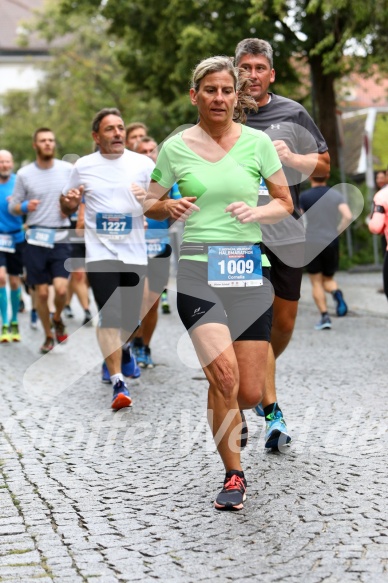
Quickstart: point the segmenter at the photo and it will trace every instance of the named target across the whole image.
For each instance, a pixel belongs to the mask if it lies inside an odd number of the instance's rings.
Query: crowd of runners
[[[72,317],[71,298],[75,293],[84,312],[83,325],[91,325],[90,297],[92,293],[98,310],[97,338],[101,353],[101,380],[113,384],[112,409],[117,410],[133,404],[127,379],[140,376],[142,368],[153,368],[150,344],[157,323],[160,297],[166,314],[170,311],[166,294],[172,249],[169,230],[176,220],[184,225],[177,279],[177,307],[181,319],[188,332],[209,383],[208,402],[209,422],[226,472],[223,488],[214,501],[216,509],[239,510],[244,506],[247,484],[239,455],[249,439],[244,410],[253,408],[266,422],[265,448],[280,449],[292,442],[277,396],[276,360],[287,347],[295,326],[305,254],[305,231],[300,216],[331,189],[325,187],[331,165],[325,139],[305,109],[298,103],[268,90],[275,79],[271,44],[259,39],[245,39],[237,45],[234,63],[227,57],[211,57],[198,64],[193,73],[189,98],[197,111],[198,123],[166,140],[160,150],[142,122],[126,125],[119,110],[105,107],[90,120],[95,151],[78,159],[74,164],[55,158],[55,132],[42,125],[33,135],[34,161],[13,174],[12,153],[0,150],[0,309],[2,321],[1,344],[21,341],[18,323],[23,279],[31,299],[31,326],[36,327],[38,317],[44,334],[39,352],[46,354],[68,340],[65,319]],[[332,292],[339,317],[347,314],[346,304],[332,277],[338,266],[338,243],[321,258],[322,244],[318,241],[316,262],[308,267],[322,317],[317,329],[330,328],[324,291]],[[334,223],[340,215],[349,223],[352,214],[340,194],[332,194],[329,213]],[[379,199],[375,203],[372,227],[382,232],[381,219],[384,202]],[[313,193],[299,199],[301,182],[311,176]]]

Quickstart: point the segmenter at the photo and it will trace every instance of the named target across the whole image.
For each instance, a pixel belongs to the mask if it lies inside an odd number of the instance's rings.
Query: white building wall
[[[12,58],[5,59],[5,57],[0,57],[0,96],[10,90],[23,90],[27,91],[35,89],[38,85],[39,81],[43,79],[45,74],[41,64],[47,59],[43,57],[38,60],[29,60],[25,58],[19,60]]]

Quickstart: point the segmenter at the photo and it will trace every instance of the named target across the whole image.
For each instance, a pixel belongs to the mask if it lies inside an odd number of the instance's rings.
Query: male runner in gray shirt
[[[45,340],[39,351],[44,354],[52,350],[54,346],[54,340],[47,301],[49,284],[53,284],[55,295],[54,299],[55,311],[52,321],[54,325],[57,343],[61,343],[67,341],[67,334],[61,316],[66,300],[69,273],[63,265],[71,253],[70,245],[62,242],[67,236],[66,227],[70,226],[70,220],[63,215],[60,208],[59,199],[62,189],[68,180],[73,166],[67,162],[55,159],[55,135],[49,128],[39,128],[34,132],[33,147],[36,152],[36,161],[20,169],[17,174],[15,188],[9,203],[9,211],[16,215],[26,214],[28,229],[26,234],[28,243],[25,251],[24,260],[27,272],[27,283],[35,288],[38,313],[45,333]]]
[[[298,214],[300,183],[310,175],[325,176],[330,168],[330,160],[325,141],[321,133],[303,106],[294,101],[274,94],[268,91],[270,84],[275,81],[275,71],[273,67],[273,52],[269,42],[256,38],[249,38],[241,41],[236,48],[235,65],[245,70],[252,83],[250,91],[259,106],[257,112],[248,112],[247,126],[264,131],[271,137],[279,155],[290,189],[294,204],[294,216],[277,225],[261,225],[267,256],[271,263],[271,279],[275,293],[273,308],[273,318],[266,384],[266,392],[261,405],[255,408],[258,414],[264,414],[266,422],[265,448],[274,449],[291,441],[281,410],[277,403],[275,380],[275,360],[286,348],[291,338],[296,319],[302,274],[304,230]],[[269,198],[264,185],[260,188],[259,204],[265,204]]]

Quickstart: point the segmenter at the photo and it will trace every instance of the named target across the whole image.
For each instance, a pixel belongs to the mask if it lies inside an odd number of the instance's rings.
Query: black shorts
[[[228,326],[233,341],[238,340],[260,340],[269,342],[271,333],[273,292],[270,280],[270,268],[263,268],[264,284],[258,287],[224,288],[209,287],[207,274],[208,266],[207,262],[180,259],[178,267],[177,282],[177,305],[179,315],[184,325],[189,332],[201,325],[207,323],[219,323]]]
[[[84,270],[86,269],[85,265],[86,247],[84,242],[75,243],[70,243],[71,249],[71,255],[66,264],[66,266],[71,272],[76,271],[80,269]]]
[[[51,284],[54,278],[60,277],[68,279],[69,273],[65,266],[65,261],[70,257],[71,249],[69,243],[55,243],[54,248],[42,247],[26,243],[24,250],[23,259],[27,274],[27,283],[31,286],[45,284]]]
[[[131,265],[115,260],[100,260],[86,263],[86,267],[89,281],[99,312],[99,327],[104,328],[110,328],[123,329],[132,334],[139,325],[145,278],[147,274],[147,265]]]
[[[327,277],[332,277],[338,269],[339,265],[339,245],[335,244],[327,247],[316,256],[307,266],[307,272],[310,274],[316,274],[321,273]]]
[[[8,274],[14,276],[21,276],[23,273],[23,252],[27,242],[23,241],[15,244],[15,253],[0,251],[0,267],[5,267]]]
[[[165,252],[155,257],[148,257],[148,269],[147,273],[149,289],[150,291],[158,293],[160,295],[167,286],[169,278],[170,262],[172,250],[171,245],[166,245]]]
[[[300,293],[303,271],[303,267],[291,267],[283,262],[267,247],[265,247],[265,252],[271,264],[271,280],[274,290],[275,296],[288,301],[298,301],[300,298]],[[304,242],[300,244],[295,244],[295,256],[300,258],[300,263],[302,266],[303,259],[300,255],[303,251]]]

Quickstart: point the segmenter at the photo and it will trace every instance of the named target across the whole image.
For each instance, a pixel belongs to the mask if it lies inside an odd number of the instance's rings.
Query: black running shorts
[[[307,268],[307,272],[311,274],[315,274],[320,273],[327,277],[332,277],[338,269],[339,265],[339,244],[335,244],[327,247],[322,251],[308,264]]]
[[[24,249],[23,259],[27,274],[27,283],[31,286],[45,284],[51,284],[54,278],[60,277],[68,279],[69,275],[69,271],[65,267],[65,261],[71,256],[71,246],[63,242],[54,244],[54,248],[41,247],[27,243]]]
[[[201,325],[207,323],[219,323],[228,326],[233,341],[242,340],[269,341],[271,332],[273,291],[270,281],[270,268],[263,268],[264,285],[258,287],[214,288],[209,286],[207,282],[207,262],[180,259],[177,277],[177,305],[179,315],[184,325],[189,332]]]
[[[147,273],[147,266],[143,265],[126,264],[116,260],[100,260],[86,263],[88,277],[99,312],[99,327],[104,328],[111,328],[122,329],[131,334],[136,330],[139,324],[145,277]]]
[[[71,242],[71,257],[68,262],[71,269],[71,271],[85,270],[85,263],[86,247],[84,242]]]
[[[166,287],[169,279],[170,261],[172,249],[170,245],[166,245],[165,252],[155,257],[148,257],[148,269],[147,273],[149,290],[160,295]]]
[[[282,262],[268,247],[265,247],[265,252],[271,264],[271,282],[273,286],[275,295],[282,299],[290,301],[298,301],[300,298],[300,291],[303,272],[303,267],[291,267]],[[303,262],[304,255],[300,256],[299,247],[303,253],[303,247],[304,243],[300,244],[295,244],[296,251],[295,255],[300,258],[301,265]]]
[[[19,276],[23,274],[23,254],[26,243],[27,242],[23,241],[15,244],[15,253],[0,251],[0,267],[6,267],[7,274],[14,276]]]

